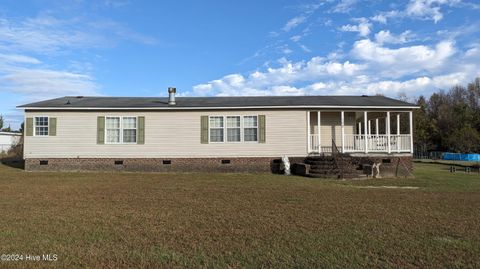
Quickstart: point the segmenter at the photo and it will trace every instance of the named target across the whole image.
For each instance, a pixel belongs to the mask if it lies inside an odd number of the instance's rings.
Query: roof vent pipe
[[[169,87],[168,90],[169,96],[168,105],[176,105],[175,97],[176,89],[175,87]]]

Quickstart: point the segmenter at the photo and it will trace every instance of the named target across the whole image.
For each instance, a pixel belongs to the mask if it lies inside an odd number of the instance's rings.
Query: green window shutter
[[[145,117],[143,116],[139,116],[138,119],[138,129],[137,140],[137,144],[145,144]]]
[[[266,143],[266,116],[264,115],[259,115],[258,118],[259,136],[259,143]]]
[[[98,116],[97,119],[97,144],[104,144],[105,142],[105,117],[103,116]]]
[[[208,136],[209,130],[209,117],[207,116],[201,116],[201,143],[204,144],[208,144],[209,140]]]
[[[57,118],[49,118],[49,136],[56,136],[57,128]]]
[[[28,136],[33,136],[33,118],[26,118],[25,129],[25,135]]]

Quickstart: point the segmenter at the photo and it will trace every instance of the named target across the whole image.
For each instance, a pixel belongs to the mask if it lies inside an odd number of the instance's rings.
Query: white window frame
[[[138,117],[134,116],[122,116],[121,121],[121,143],[124,144],[137,144],[138,140]],[[135,130],[135,141],[133,142],[124,142],[124,131],[123,122],[124,118],[135,118],[135,128],[127,128],[124,130]]]
[[[244,140],[244,132],[245,128],[256,128],[254,127],[245,127],[244,124],[244,118],[247,117],[256,117],[257,121],[256,127],[257,131],[257,139],[254,141],[243,141],[246,143],[259,143],[259,119],[258,121],[259,117],[258,115],[244,115],[242,118],[242,140]]]
[[[225,126],[224,135],[224,141],[227,143],[239,143],[243,142],[242,135],[243,135],[242,120],[242,116],[238,115],[228,115],[224,116],[224,123],[225,121],[224,128]],[[238,141],[228,141],[228,129],[240,129],[240,140]],[[227,127],[227,118],[230,117],[238,117],[240,122],[240,126],[238,127]]]
[[[209,143],[226,143],[226,132],[226,120],[225,116],[221,115],[211,115],[210,117],[209,115],[208,128],[208,137]],[[211,129],[223,129],[223,141],[211,141]],[[211,127],[210,120],[212,118],[221,118],[219,117],[223,118],[223,127]]]
[[[129,145],[138,143],[138,116],[124,116],[113,115],[109,116],[105,116],[104,129],[104,138],[105,144],[110,144],[114,145],[123,144]],[[136,133],[136,141],[134,142],[124,142],[123,139],[123,132],[124,128],[123,127],[123,118],[135,118],[136,122],[136,129],[135,127]],[[119,138],[119,142],[108,142],[107,135],[107,118],[118,118],[120,119],[119,124],[119,133],[120,131]],[[130,128],[129,128],[126,130],[134,130]]]
[[[259,125],[258,120],[259,116],[257,115],[209,115],[208,138],[209,143],[215,144],[230,143],[228,144],[249,143],[259,143]],[[257,140],[255,141],[244,141],[244,117],[256,117],[257,119]],[[227,141],[228,137],[227,132],[227,117],[240,117],[240,141]],[[211,141],[211,135],[210,137],[212,126],[211,128],[210,119],[213,117],[222,117],[223,119],[223,141],[219,142],[220,141]],[[213,129],[221,129],[218,127],[213,127]]]
[[[104,138],[105,144],[122,144],[122,117],[120,116],[105,116],[104,129]],[[108,133],[107,122],[108,118],[119,118],[119,141],[117,142],[109,142],[108,139]]]
[[[50,120],[49,116],[34,116],[33,119],[33,136],[40,137],[48,137],[49,135],[50,128],[49,127]],[[47,118],[47,134],[45,135],[37,135],[37,131],[36,129],[37,125],[36,122],[36,118]]]

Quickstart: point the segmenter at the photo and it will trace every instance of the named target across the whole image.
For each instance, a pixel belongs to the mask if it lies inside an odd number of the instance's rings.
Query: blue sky
[[[69,0],[52,0],[12,1],[4,0],[0,5],[0,112],[11,126],[17,129],[23,118],[22,113],[14,106],[28,102],[68,95],[147,96],[165,96],[167,86],[175,86],[179,95],[189,96],[242,95],[276,95],[383,94],[393,97],[405,94],[410,97],[430,94],[439,89],[446,89],[458,83],[467,83],[480,74],[480,4],[476,1],[442,0],[380,1],[339,0],[309,1],[211,1],[159,1],[99,0],[95,1]]]

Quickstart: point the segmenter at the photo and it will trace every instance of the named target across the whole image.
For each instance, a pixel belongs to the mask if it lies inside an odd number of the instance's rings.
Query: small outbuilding
[[[9,132],[0,132],[0,153],[5,152],[6,152],[11,149],[11,147],[15,145],[20,142],[22,135],[21,133]]]

